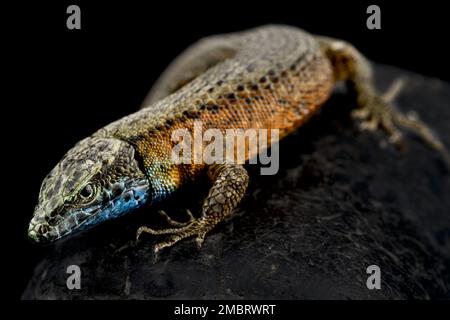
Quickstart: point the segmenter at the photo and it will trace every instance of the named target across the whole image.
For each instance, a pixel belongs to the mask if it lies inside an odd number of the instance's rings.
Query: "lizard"
[[[158,229],[142,226],[137,231],[137,239],[144,233],[166,237],[154,246],[155,253],[184,239],[193,237],[200,247],[207,233],[231,214],[246,192],[249,176],[243,165],[229,162],[209,164],[203,163],[175,164],[169,156],[174,145],[170,134],[181,127],[192,131],[194,121],[202,121],[204,129],[255,128],[277,128],[280,140],[307,122],[332,94],[333,86],[343,81],[356,92],[356,107],[351,114],[366,131],[382,130],[394,146],[403,146],[404,136],[399,127],[408,129],[419,136],[429,146],[446,154],[445,146],[421,119],[408,117],[395,108],[388,96],[379,94],[375,88],[371,63],[351,44],[345,41],[311,34],[299,28],[281,25],[267,25],[244,31],[206,37],[191,45],[172,62],[155,83],[140,110],[107,125],[76,144],[43,180],[37,204],[28,229],[29,238],[38,243],[49,243],[126,214],[144,206],[151,207],[168,199],[179,188],[205,174],[212,184],[202,206],[201,213],[197,218],[190,214],[188,222],[179,222],[166,215],[170,228]]]

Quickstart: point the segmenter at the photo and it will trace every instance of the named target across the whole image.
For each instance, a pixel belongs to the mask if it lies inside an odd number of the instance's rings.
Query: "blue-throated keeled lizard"
[[[75,145],[63,158],[43,181],[37,206],[29,227],[29,237],[37,242],[48,243],[126,213],[144,205],[151,205],[164,200],[187,182],[195,179],[205,173],[213,184],[204,202],[201,215],[184,223],[167,219],[172,228],[157,230],[142,226],[138,231],[138,236],[143,232],[168,237],[154,247],[157,251],[187,237],[195,237],[200,245],[206,234],[238,205],[245,192],[248,181],[248,174],[242,165],[234,163],[210,164],[203,163],[177,164],[172,161],[171,152],[174,145],[170,133],[181,128],[192,130],[194,121],[202,121],[204,131],[210,128],[222,130],[233,128],[278,129],[280,139],[305,123],[330,96],[334,85],[340,81],[345,81],[355,89],[358,107],[352,114],[364,127],[369,130],[382,129],[394,145],[402,144],[402,134],[397,127],[402,126],[413,131],[435,149],[445,152],[444,146],[421,121],[409,118],[392,108],[388,100],[377,93],[374,87],[370,63],[351,45],[343,41],[313,35],[293,27],[271,25],[237,33],[209,37],[201,40],[182,53],[164,73],[152,89],[144,107],[140,111],[113,122]],[[247,158],[255,155],[247,154]]]

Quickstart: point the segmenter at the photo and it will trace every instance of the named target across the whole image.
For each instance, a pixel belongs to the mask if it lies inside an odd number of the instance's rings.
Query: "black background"
[[[13,285],[10,296],[18,299],[32,272],[33,268],[48,248],[41,248],[31,245],[26,238],[27,224],[32,214],[41,181],[68,149],[79,140],[112,121],[136,110],[158,75],[172,59],[189,44],[203,36],[218,33],[236,31],[268,23],[278,23],[296,25],[311,32],[344,39],[352,43],[371,60],[400,67],[449,81],[446,42],[448,13],[442,5],[428,1],[415,4],[405,1],[386,2],[380,1],[280,1],[219,1],[201,2],[146,1],[142,3],[128,1],[95,3],[75,0],[50,3],[17,4],[13,9],[3,11],[3,16],[7,19],[5,52],[10,54],[4,60],[13,72],[7,77],[13,98],[4,109],[7,113],[3,118],[6,131],[6,141],[9,152],[8,162],[15,166],[8,166],[5,198],[8,206],[2,214],[12,219],[2,226],[7,239],[6,246],[14,258],[10,260],[11,276],[7,279]],[[369,4],[378,4],[381,8],[382,30],[367,30],[366,25],[366,9]],[[81,30],[67,30],[66,25],[66,7],[72,3],[81,6]]]

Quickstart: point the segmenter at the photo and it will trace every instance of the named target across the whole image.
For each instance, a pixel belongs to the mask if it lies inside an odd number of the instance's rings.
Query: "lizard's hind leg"
[[[403,134],[397,127],[403,127],[418,135],[427,145],[441,152],[448,162],[449,156],[442,142],[434,135],[429,127],[423,122],[417,118],[408,117],[396,109],[392,103],[395,97],[401,89],[401,81],[395,81],[386,94],[382,95],[378,94],[374,86],[374,82],[372,74],[372,69],[369,61],[350,44],[343,41],[324,37],[318,37],[319,42],[324,53],[325,53],[332,65],[335,81],[345,81],[355,89],[357,97],[357,108],[352,113],[353,118],[360,120],[362,129],[373,131],[377,129],[382,129],[389,137],[389,141],[397,147],[400,148],[404,147]]]

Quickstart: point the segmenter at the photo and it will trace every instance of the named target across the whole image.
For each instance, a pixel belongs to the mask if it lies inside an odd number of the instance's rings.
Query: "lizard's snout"
[[[28,235],[29,239],[36,243],[44,244],[45,243],[49,242],[48,233],[49,235],[50,228],[49,224],[45,221],[41,221],[37,219],[33,218],[30,223],[29,226],[28,231]]]
[[[45,236],[46,232],[48,232],[48,225],[44,224],[32,225],[31,223],[28,230],[28,236],[33,242],[38,243],[44,243],[48,241],[46,237]]]

